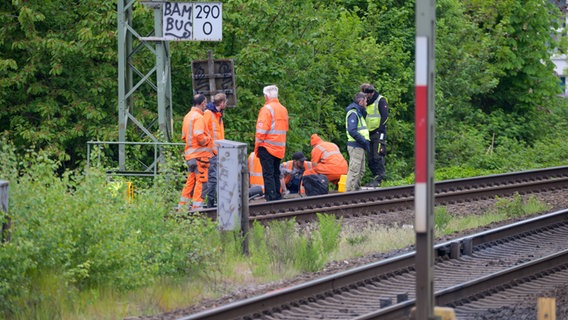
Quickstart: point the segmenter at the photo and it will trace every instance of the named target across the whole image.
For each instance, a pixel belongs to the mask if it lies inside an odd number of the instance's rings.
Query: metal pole
[[[208,52],[208,65],[209,85],[209,98],[212,102],[216,93],[215,74],[215,64],[213,59],[212,52],[210,49]]]
[[[164,40],[156,42],[155,52],[156,56],[156,78],[158,109],[158,117],[159,127],[163,134],[166,141],[171,141],[173,128],[172,117],[171,98],[171,83],[170,79],[171,75],[170,69],[169,48],[169,42]],[[155,36],[159,38],[163,38],[163,5],[154,7],[154,22]]]
[[[119,0],[117,8],[118,24],[118,112],[119,124],[118,142],[126,142],[126,129],[130,104],[130,100],[127,94],[132,88],[132,71],[129,66],[130,54],[132,51],[132,34],[128,29],[132,22],[132,8],[133,0]],[[119,167],[121,171],[125,171],[125,144],[119,144]]]
[[[241,198],[242,204],[241,231],[242,241],[242,254],[249,256],[249,177],[247,157],[247,150],[245,145],[244,153],[240,154],[239,162],[241,163],[242,169],[242,174],[241,178],[242,188]]]
[[[169,43],[162,38],[163,28],[162,22],[163,18],[162,11],[163,1],[143,1],[139,3],[154,9],[154,31],[155,37],[143,37],[135,30],[132,23],[133,17],[133,5],[140,1],[134,0],[118,0],[117,12],[118,20],[118,111],[119,125],[118,142],[126,142],[128,121],[132,121],[145,135],[154,141],[159,141],[156,132],[134,117],[133,103],[135,94],[140,94],[140,87],[145,84],[156,91],[159,129],[164,136],[159,140],[171,141],[173,128],[173,121],[171,95],[171,77]],[[134,54],[141,53],[141,49],[147,49],[156,56],[155,67],[149,69],[139,63],[135,64]],[[126,154],[125,143],[118,146],[119,152],[119,171],[125,171]],[[156,83],[151,82],[151,74],[156,71]],[[133,38],[138,40],[137,47],[133,48]],[[136,73],[138,81],[134,83],[134,73]]]
[[[415,203],[416,220],[415,224],[416,238],[416,320],[429,320],[434,319],[434,293],[433,286],[434,255],[433,246],[434,206],[434,127],[435,61],[435,0],[416,0],[416,44],[415,113]]]
[[[8,212],[8,206],[9,186],[9,182],[7,181],[0,180],[0,206],[1,220],[0,218],[1,224],[0,243],[9,242],[10,240],[10,235],[11,219]]]

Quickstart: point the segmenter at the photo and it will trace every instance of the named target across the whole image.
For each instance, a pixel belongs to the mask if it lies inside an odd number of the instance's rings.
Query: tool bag
[[[329,182],[328,178],[324,175],[320,174],[314,174],[308,175],[303,177],[302,182],[306,195],[309,196],[317,195],[328,194],[328,186]]]

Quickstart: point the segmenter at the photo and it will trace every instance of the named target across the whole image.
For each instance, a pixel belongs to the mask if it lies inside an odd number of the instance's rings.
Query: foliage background
[[[10,214],[13,218],[12,241],[0,247],[0,314],[60,318],[60,295],[73,304],[79,293],[96,300],[100,287],[112,282],[121,291],[158,283],[164,278],[192,277],[197,269],[211,271],[211,257],[222,254],[212,223],[162,219],[175,202],[183,180],[171,183],[184,169],[176,167],[181,149],[168,153],[167,167],[160,167],[166,174],[152,184],[137,182],[137,199],[131,204],[118,195],[122,190],[109,189],[107,178],[102,172],[85,170],[87,140],[117,141],[117,18],[115,1],[76,0],[14,0],[0,2],[0,179],[10,181]],[[235,60],[238,107],[225,113],[226,137],[252,146],[257,113],[262,104],[262,86],[274,83],[282,89],[280,99],[290,112],[287,154],[299,150],[310,153],[309,136],[314,133],[334,142],[345,152],[344,110],[362,82],[372,82],[389,101],[387,183],[413,183],[414,125],[414,1],[328,0],[229,0],[223,2],[223,41],[218,43],[200,42],[172,42],[171,55],[175,132],[181,132],[181,122],[191,103],[191,60],[203,60],[211,49],[215,58],[230,58]],[[563,52],[564,39],[553,31],[558,28],[559,10],[546,0],[437,0],[436,71],[436,180],[568,164],[568,106],[552,69],[551,52]],[[314,247],[323,247],[338,231],[331,223],[312,243],[299,238],[294,246],[302,248],[315,270],[326,260]],[[158,118],[150,88],[142,88],[133,106],[138,120],[146,124]],[[153,25],[152,12],[136,1],[133,14],[135,29],[150,32]],[[136,57],[142,65],[151,66],[154,58],[149,54]],[[137,130],[130,128],[128,140],[140,139]],[[262,229],[253,230],[260,240]],[[258,253],[267,249],[259,244]]]
[[[338,144],[345,153],[344,111],[361,82],[371,82],[388,98],[390,109],[388,136],[389,180],[405,178],[413,172],[414,44],[414,1],[325,0],[230,0],[223,3],[223,42],[171,42],[171,57],[175,132],[179,132],[182,118],[191,104],[191,61],[207,58],[207,51],[212,50],[215,58],[230,58],[235,60],[238,107],[225,113],[227,138],[248,143],[252,147],[257,112],[262,104],[262,86],[274,83],[281,87],[281,100],[291,113],[287,154],[300,150],[310,153],[309,138],[313,132]],[[506,0],[495,3],[487,0],[438,0],[437,4],[436,73],[437,166],[480,164],[470,159],[512,144],[528,148],[562,128],[543,131],[545,127],[565,124],[564,118],[552,113],[565,103],[556,98],[561,91],[550,58],[551,52],[563,49],[557,45],[557,29],[560,10],[546,0]],[[86,158],[85,143],[90,140],[117,141],[117,18],[115,1],[72,0],[13,0],[0,3],[0,127],[23,153],[25,149],[44,150],[60,159],[63,168],[83,167]],[[158,117],[149,88],[141,88],[143,95],[135,101],[133,112],[142,123],[150,123]],[[135,1],[132,21],[136,30],[151,31],[153,27],[152,11]],[[149,54],[138,57],[142,64],[152,65],[153,57]],[[137,142],[139,134],[131,128],[127,139]],[[180,142],[180,135],[174,134],[175,142]]]

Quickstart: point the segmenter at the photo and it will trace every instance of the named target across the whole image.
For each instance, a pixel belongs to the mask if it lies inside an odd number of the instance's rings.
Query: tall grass
[[[0,179],[10,181],[10,205],[9,212],[12,221],[11,240],[0,247],[0,316],[11,318],[31,318],[45,314],[47,318],[60,318],[60,312],[73,308],[75,300],[81,293],[108,287],[120,293],[150,285],[162,277],[189,277],[202,267],[207,257],[215,252],[216,248],[206,245],[205,241],[210,234],[216,233],[215,225],[203,219],[187,220],[174,217],[167,219],[168,207],[153,188],[141,190],[136,200],[131,203],[123,195],[124,190],[116,190],[115,185],[110,188],[105,175],[93,169],[87,174],[76,172],[66,172],[56,175],[59,164],[42,152],[31,152],[21,159],[17,159],[9,144],[2,144],[0,158],[5,165],[0,168]]]
[[[341,223],[334,218],[319,214],[320,228],[297,233],[295,220],[275,222],[267,226],[257,225],[252,227],[250,257],[241,253],[242,240],[238,232],[218,232],[216,223],[200,216],[190,218],[171,214],[172,195],[180,192],[167,189],[167,179],[158,179],[156,183],[137,189],[134,201],[124,196],[126,184],[115,178],[110,184],[104,172],[92,169],[87,173],[67,171],[56,175],[59,164],[43,153],[30,151],[24,159],[18,159],[8,144],[2,144],[0,158],[7,165],[0,167],[0,179],[10,181],[10,215],[12,220],[11,241],[0,245],[0,318],[26,319],[81,318],[111,319],[129,315],[158,312],[177,307],[199,297],[219,295],[228,292],[244,282],[263,281],[285,277],[300,272],[317,270],[330,259],[329,255],[337,246]],[[145,308],[139,309],[139,303],[131,304],[128,297],[144,300]],[[206,281],[207,285],[198,283],[197,279]]]

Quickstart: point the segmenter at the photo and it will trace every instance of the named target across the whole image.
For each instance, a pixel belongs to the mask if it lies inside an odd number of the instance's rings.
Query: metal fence
[[[165,162],[164,153],[164,147],[171,147],[179,148],[180,155],[182,155],[184,143],[154,142],[125,142],[103,141],[87,141],[87,168],[94,167],[105,167],[107,173],[115,175],[126,176],[151,177],[155,178],[159,173],[159,164]],[[119,145],[125,146],[126,154],[126,163],[128,167],[124,165],[121,167],[119,163]],[[150,161],[152,163],[145,164]]]

